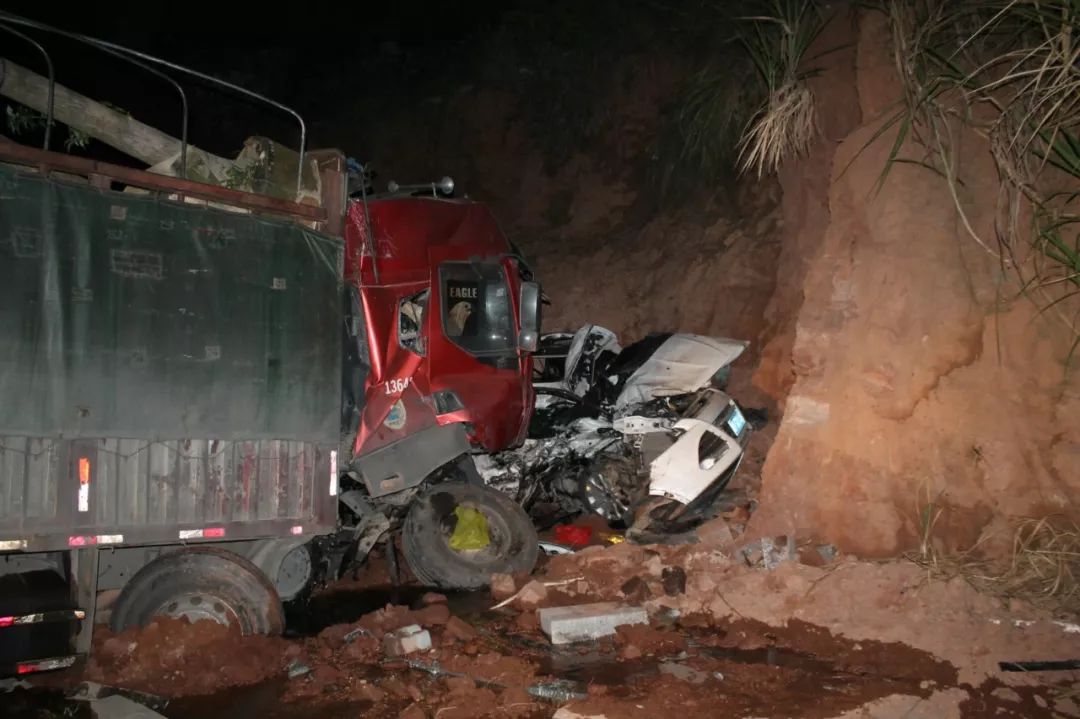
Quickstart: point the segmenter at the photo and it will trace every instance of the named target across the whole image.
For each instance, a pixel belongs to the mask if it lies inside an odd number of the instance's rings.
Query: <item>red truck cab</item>
[[[372,497],[415,486],[423,478],[418,474],[473,448],[493,453],[522,443],[534,403],[529,356],[539,332],[539,289],[487,206],[470,200],[403,195],[351,201],[345,218],[345,278],[351,297],[346,312],[350,326],[346,341],[346,432],[355,432],[351,447]],[[417,452],[435,454],[414,471],[403,470],[400,451],[392,468],[387,461],[378,466],[364,459],[403,442],[413,443],[407,454],[412,459]]]

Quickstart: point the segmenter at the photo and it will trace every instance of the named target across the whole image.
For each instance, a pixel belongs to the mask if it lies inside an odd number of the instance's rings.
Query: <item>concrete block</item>
[[[631,624],[643,624],[648,622],[646,609],[612,602],[603,602],[583,605],[544,608],[538,612],[542,630],[548,635],[553,644],[563,644],[613,635],[617,626]]]
[[[432,645],[430,633],[417,625],[410,625],[386,634],[383,639],[383,648],[385,653],[390,656],[401,656],[412,653],[431,649]]]

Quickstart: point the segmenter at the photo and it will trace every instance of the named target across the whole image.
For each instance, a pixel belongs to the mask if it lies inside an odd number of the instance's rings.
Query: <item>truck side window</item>
[[[509,285],[502,265],[497,262],[447,262],[440,266],[440,278],[443,332],[449,340],[475,356],[498,355],[516,352],[516,339]]]
[[[398,334],[400,346],[421,356],[425,356],[427,349],[426,337],[424,335],[424,322],[430,290],[426,289],[421,292],[405,298],[400,301],[398,315]]]

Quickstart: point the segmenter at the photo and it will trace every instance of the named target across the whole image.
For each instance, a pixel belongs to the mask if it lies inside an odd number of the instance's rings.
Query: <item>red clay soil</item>
[[[817,105],[826,116],[826,133],[814,151],[782,172],[784,229],[780,270],[786,274],[767,313],[775,326],[756,379],[784,403],[784,419],[764,467],[760,506],[750,530],[761,534],[812,533],[860,556],[892,556],[918,546],[924,530],[921,511],[932,501],[937,519],[931,541],[942,551],[966,550],[976,544],[988,553],[1010,549],[1009,520],[1019,516],[1078,515],[1080,491],[1080,374],[1065,366],[1075,335],[1050,313],[1042,313],[993,253],[1001,223],[999,179],[988,141],[969,131],[957,131],[955,160],[965,214],[961,218],[945,180],[919,165],[929,154],[909,136],[894,164],[880,193],[873,191],[893,149],[896,127],[872,143],[902,95],[884,13],[861,11],[857,26],[843,13],[823,43],[840,50],[828,56],[814,82]],[[968,232],[968,226],[990,246],[986,252]],[[1061,311],[1074,318],[1075,304]]]
[[[235,719],[237,705],[250,708],[249,716],[289,719],[323,716],[422,717],[551,717],[559,708],[582,715],[712,717],[720,706],[728,716],[872,717],[1012,717],[1067,716],[1074,707],[1028,677],[996,673],[996,661],[1066,656],[1076,645],[1063,629],[1019,603],[1004,607],[963,587],[922,582],[908,565],[841,561],[824,568],[786,563],[771,572],[745,567],[717,546],[645,547],[622,544],[553,558],[534,579],[548,582],[571,576],[575,582],[552,591],[546,600],[557,604],[619,598],[626,580],[636,577],[651,590],[652,624],[619,628],[615,637],[554,649],[538,630],[535,612],[469,610],[467,615],[449,617],[442,596],[428,596],[414,607],[389,606],[302,639],[242,638],[218,625],[167,620],[114,637],[101,630],[86,678],[176,698],[166,712],[177,719]],[[382,655],[381,635],[403,624],[417,622],[431,631],[434,650],[408,657],[423,664],[417,668]],[[565,702],[544,701],[526,693],[530,684],[567,678],[588,698]],[[671,597],[663,591],[664,570],[674,566],[686,572],[685,592]],[[307,674],[286,680],[285,668],[291,664],[310,668]],[[495,599],[479,597],[470,606],[490,607]],[[346,639],[358,627],[370,634]],[[1035,623],[1016,627],[1020,617]]]
[[[159,618],[143,628],[132,628],[114,636],[106,627],[96,627],[93,655],[85,670],[85,679],[164,696],[209,694],[225,688],[259,683],[284,672],[289,643],[279,638],[257,636],[243,637],[237,631],[211,621],[191,623],[182,619]]]

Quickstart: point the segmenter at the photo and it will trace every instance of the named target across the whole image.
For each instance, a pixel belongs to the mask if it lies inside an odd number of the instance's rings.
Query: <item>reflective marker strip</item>
[[[113,535],[97,535],[75,536],[68,536],[68,547],[76,547],[100,545],[118,544],[124,541],[123,535],[119,534]]]
[[[337,468],[337,450],[331,450],[330,455],[330,479],[329,492],[331,496],[337,496],[339,491],[339,482]]]
[[[78,512],[87,512],[89,508],[90,468],[90,459],[85,457],[79,457],[78,462],[79,488],[78,493]]]
[[[18,539],[16,540],[0,540],[0,551],[10,551],[25,550],[27,546],[27,540]]]
[[[177,536],[182,540],[208,538],[218,538],[226,536],[224,527],[217,527],[215,528],[210,528],[187,530],[180,530]]]
[[[81,620],[85,619],[85,612],[82,610],[56,610],[58,611],[42,612],[19,616],[6,616],[0,617],[0,628],[3,628],[20,625],[35,624],[54,621],[69,621],[72,619]]]
[[[44,660],[30,663],[26,663],[17,665],[16,670],[17,674],[26,674],[34,672],[51,670],[69,667],[73,665],[77,656],[69,656]]]
[[[295,526],[291,527],[290,532],[294,535],[301,535],[303,532],[303,528],[300,524]]]

